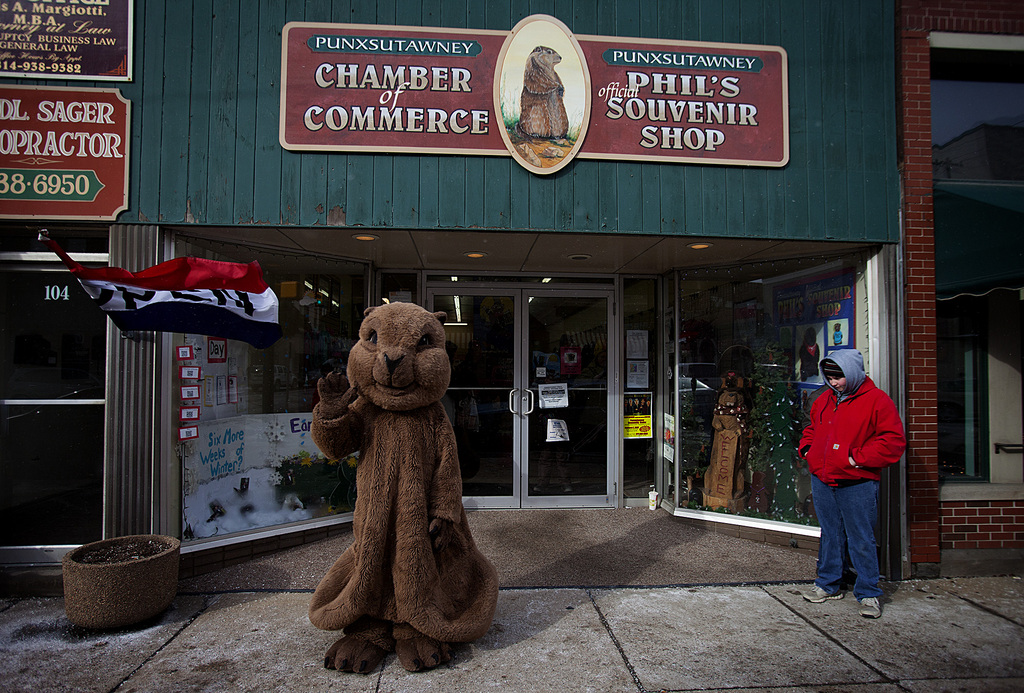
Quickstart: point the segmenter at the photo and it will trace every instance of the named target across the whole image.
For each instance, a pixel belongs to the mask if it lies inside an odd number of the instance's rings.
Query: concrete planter
[[[159,614],[169,606],[177,592],[180,545],[178,538],[161,535],[132,535],[88,543],[67,553],[62,564],[66,615],[71,622],[84,628],[97,629],[119,628],[135,624]]]

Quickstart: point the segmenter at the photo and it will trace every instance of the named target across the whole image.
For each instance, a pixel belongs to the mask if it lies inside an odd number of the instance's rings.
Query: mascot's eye
[[[431,345],[431,339],[429,335],[423,335],[419,341],[418,346],[421,347],[426,347]]]
[[[376,331],[371,331],[371,332],[368,338],[368,341],[373,344],[377,344],[378,339]]]

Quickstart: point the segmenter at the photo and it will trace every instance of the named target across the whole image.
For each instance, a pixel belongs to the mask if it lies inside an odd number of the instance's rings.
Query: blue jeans
[[[875,535],[878,517],[877,513],[879,481],[868,481],[847,487],[833,487],[825,484],[812,474],[812,487],[813,501],[821,532],[815,585],[830,593],[839,591],[845,555],[849,551],[850,561],[857,575],[853,591],[857,600],[873,597],[880,597],[878,556]]]

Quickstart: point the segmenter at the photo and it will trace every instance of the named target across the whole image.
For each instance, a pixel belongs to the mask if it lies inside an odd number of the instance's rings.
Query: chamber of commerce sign
[[[0,218],[94,219],[111,220],[127,207],[129,103],[117,89],[102,89],[0,85]]]
[[[508,32],[421,27],[288,23],[283,30],[280,143],[291,150],[510,155],[526,168],[540,174],[556,172],[576,156],[583,158],[780,167],[789,159],[787,57],[782,47],[573,35],[563,23],[551,16],[531,15]]]

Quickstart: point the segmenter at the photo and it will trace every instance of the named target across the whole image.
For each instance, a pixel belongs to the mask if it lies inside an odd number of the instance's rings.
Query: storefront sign
[[[852,348],[855,343],[853,331],[855,326],[855,274],[849,270],[842,270],[783,285],[773,289],[774,320],[779,330],[779,341],[794,365],[793,379],[818,385],[822,383],[819,367],[820,360],[836,349]]]
[[[534,173],[549,174],[566,165],[573,157],[783,167],[789,159],[787,57],[782,47],[574,35],[556,18],[537,14],[518,23],[511,32],[394,26],[289,23],[284,27],[280,133],[281,146],[293,150],[509,155]]]
[[[507,155],[492,114],[493,65],[508,32],[428,28],[288,23],[283,30],[283,70],[281,98],[280,142],[284,148],[297,150]]]
[[[111,220],[127,207],[129,104],[116,89],[101,89],[0,85],[0,218],[94,219]]]
[[[0,76],[10,77],[127,81],[131,78],[133,0],[15,0],[0,2]]]
[[[594,111],[581,157],[607,159],[679,161],[719,164],[783,166],[788,162],[788,109],[786,53],[781,47],[593,37],[579,37],[592,72]]]

